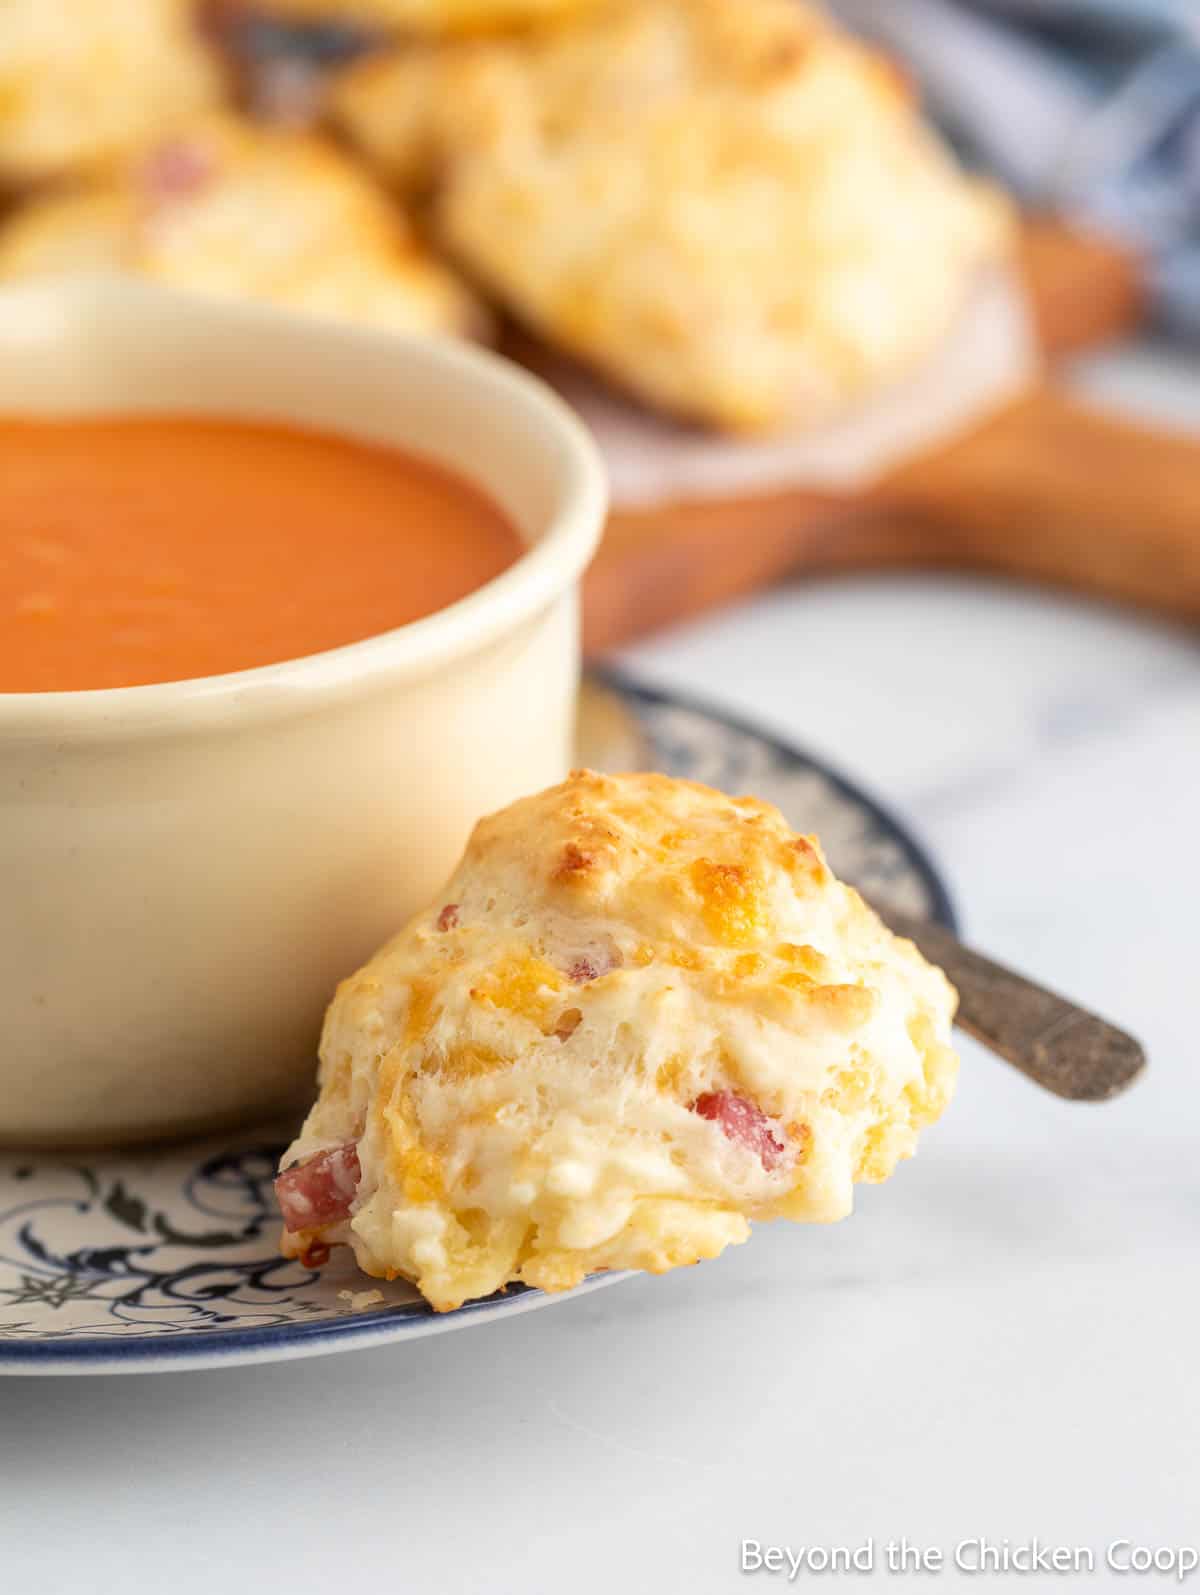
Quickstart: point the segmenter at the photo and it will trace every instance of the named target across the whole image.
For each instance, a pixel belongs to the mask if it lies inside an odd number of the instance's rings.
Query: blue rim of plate
[[[210,1367],[232,1362],[274,1361],[387,1343],[514,1316],[554,1300],[567,1301],[628,1278],[627,1272],[599,1275],[554,1299],[531,1287],[518,1285],[445,1314],[437,1314],[423,1302],[409,1302],[318,1319],[237,1329],[188,1330],[131,1336],[89,1335],[0,1340],[0,1374],[94,1374]],[[767,751],[781,769],[811,774],[868,821],[902,853],[909,877],[917,882],[930,916],[956,931],[959,922],[950,894],[925,848],[886,806],[820,758],[740,716],[689,695],[644,684],[613,668],[593,671],[593,678],[622,697],[642,717],[659,713],[682,714]],[[252,1145],[253,1135],[226,1139]]]

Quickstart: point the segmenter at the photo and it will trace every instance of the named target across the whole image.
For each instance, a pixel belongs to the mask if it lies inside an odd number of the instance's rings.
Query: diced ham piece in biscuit
[[[355,1143],[348,1143],[322,1151],[284,1171],[275,1180],[275,1190],[285,1227],[290,1233],[340,1222],[348,1217],[358,1188],[361,1172]]]
[[[786,1144],[777,1138],[774,1124],[758,1106],[746,1098],[730,1091],[703,1093],[694,1104],[694,1111],[704,1118],[716,1123],[728,1139],[756,1153],[769,1173],[780,1164],[787,1154]]]
[[[217,173],[217,166],[211,154],[202,144],[180,139],[164,142],[143,162],[140,172],[141,183],[147,197],[154,203],[167,203],[180,198],[187,198],[199,192]]]

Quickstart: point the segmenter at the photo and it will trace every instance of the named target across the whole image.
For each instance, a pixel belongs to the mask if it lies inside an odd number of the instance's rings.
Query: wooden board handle
[[[1019,233],[1018,252],[1038,340],[1043,352],[1051,358],[1093,347],[1119,337],[1128,336],[1142,318],[1147,302],[1145,265],[1132,248],[1113,239],[1046,216],[1026,216]]]
[[[924,566],[982,569],[1079,588],[1184,618],[1200,620],[1200,440],[1155,430],[1098,411],[1050,386],[1036,390],[960,440],[899,469],[866,498],[793,491],[744,499],[686,503],[615,515],[585,585],[585,644],[593,654],[732,600],[790,573]]]
[[[598,555],[585,576],[583,594],[584,646],[590,656],[714,608],[772,583],[793,569],[825,564],[817,550],[831,542],[853,503],[827,495],[796,491],[742,500],[712,500],[701,503],[682,502],[643,510],[618,510],[611,516]]]
[[[1078,587],[1192,620],[1200,619],[1200,440],[1148,428],[1094,409],[1066,393],[1049,387],[1035,391],[959,442],[914,462],[889,478],[868,501],[869,512],[859,528],[846,527],[857,564],[873,543],[884,562],[941,563],[981,568]]]

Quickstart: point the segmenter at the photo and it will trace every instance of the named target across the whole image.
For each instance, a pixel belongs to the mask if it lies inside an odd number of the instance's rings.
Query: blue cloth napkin
[[[873,38],[908,64],[921,85],[930,109],[970,159],[991,170],[1023,200],[1118,234],[1145,254],[1156,313],[1164,324],[1200,340],[1200,0],[827,0],[846,25]]]

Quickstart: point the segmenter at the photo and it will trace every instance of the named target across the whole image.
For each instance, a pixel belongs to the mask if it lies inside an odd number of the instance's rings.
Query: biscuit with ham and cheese
[[[411,1279],[438,1311],[518,1281],[558,1291],[600,1269],[661,1271],[713,1256],[748,1236],[752,1219],[836,1220],[851,1211],[854,1182],[885,1180],[950,1099],[958,1065],[949,1041],[956,996],[946,979],[832,875],[814,838],[795,835],[772,806],[659,775],[605,776],[584,771],[479,823],[445,893],[339,989],[323,1028],[319,1098],[284,1160],[277,1186],[289,1256],[313,1256],[330,1244],[349,1244],[366,1274]]]

